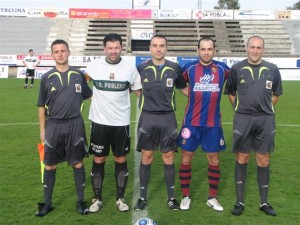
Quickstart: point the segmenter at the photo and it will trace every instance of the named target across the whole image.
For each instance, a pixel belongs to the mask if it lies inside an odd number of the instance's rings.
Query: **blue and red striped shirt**
[[[211,65],[206,66],[202,65],[198,60],[186,64],[183,68],[183,76],[187,83],[189,83],[188,89],[189,87],[188,102],[185,111],[185,115],[183,121],[183,125],[201,126],[212,127],[221,127],[221,121],[220,102],[224,84],[228,77],[229,69],[230,69],[225,63],[213,60]]]

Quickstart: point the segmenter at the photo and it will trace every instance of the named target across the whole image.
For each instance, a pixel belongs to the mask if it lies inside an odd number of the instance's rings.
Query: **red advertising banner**
[[[52,56],[50,55],[34,55],[40,60],[53,60]],[[23,54],[19,54],[18,56],[17,54],[17,60],[22,60],[27,56]]]
[[[132,9],[122,10],[112,9],[114,10],[110,10],[111,16],[110,18],[113,19],[151,19],[151,10],[141,10],[135,9],[137,10]]]
[[[151,19],[151,10],[142,10],[122,9],[88,9],[82,8],[84,9],[78,8],[70,8],[69,11],[69,18],[89,18],[110,19]]]
[[[70,8],[69,11],[69,18],[101,18],[105,19],[110,18],[109,15],[109,9],[84,9],[74,8]]]

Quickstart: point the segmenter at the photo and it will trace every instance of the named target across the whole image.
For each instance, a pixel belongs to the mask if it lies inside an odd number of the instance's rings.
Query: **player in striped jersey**
[[[179,174],[182,193],[183,196],[180,207],[183,210],[188,210],[191,204],[190,191],[192,160],[199,145],[206,154],[208,162],[208,177],[209,189],[207,205],[217,211],[223,211],[223,207],[218,202],[217,197],[220,175],[219,156],[219,152],[226,149],[221,122],[220,102],[223,86],[228,76],[229,68],[225,63],[213,60],[215,49],[215,43],[210,37],[203,37],[198,42],[198,51],[199,60],[191,62],[185,65],[183,69],[183,76],[189,86],[184,94],[188,96],[188,100],[181,130],[178,140],[178,144],[182,149],[182,156]]]

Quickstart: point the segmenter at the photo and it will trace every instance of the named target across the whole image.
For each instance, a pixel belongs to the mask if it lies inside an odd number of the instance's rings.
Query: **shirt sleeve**
[[[176,69],[176,74],[177,72],[178,76],[175,82],[175,84],[177,89],[182,89],[187,87],[186,81],[183,76],[183,72],[180,66],[178,65]]]
[[[45,107],[45,106],[47,95],[46,87],[45,82],[46,82],[45,75],[44,75],[41,80],[39,93],[38,102],[37,106],[40,107]]]
[[[272,88],[273,92],[273,95],[278,96],[282,95],[283,93],[282,88],[282,84],[281,75],[279,70],[278,67],[276,67],[274,73],[274,83]]]
[[[229,71],[228,73],[228,77],[227,81],[225,85],[224,92],[224,94],[228,95],[232,95],[235,96],[236,92],[237,83],[236,80],[236,70],[233,66]]]
[[[83,100],[90,98],[92,95],[92,91],[89,87],[88,85],[85,77],[84,74],[81,73],[82,81],[82,92]]]
[[[133,67],[133,81],[130,86],[130,89],[133,90],[137,90],[142,89],[141,78],[141,77],[136,67]]]

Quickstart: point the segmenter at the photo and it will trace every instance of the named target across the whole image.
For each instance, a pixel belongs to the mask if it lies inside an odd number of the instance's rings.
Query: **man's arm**
[[[141,89],[137,90],[133,90],[133,91],[137,97],[140,97],[141,93]]]
[[[45,140],[45,131],[46,117],[46,113],[45,115],[46,110],[45,107],[38,107],[38,115],[39,119],[40,133],[40,138],[41,142],[44,142]]]
[[[233,107],[234,105],[236,96],[229,94],[228,95],[229,100],[232,105]]]
[[[180,91],[183,95],[188,96],[188,87],[184,87],[186,88],[180,89]]]
[[[272,103],[274,107],[277,103],[279,96],[277,96],[273,95],[272,98]]]

